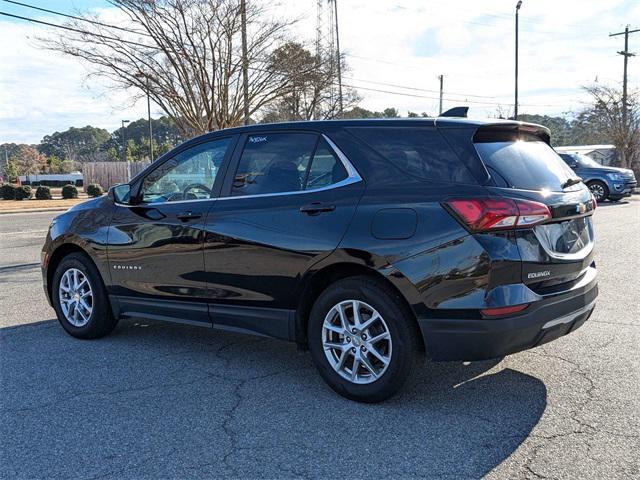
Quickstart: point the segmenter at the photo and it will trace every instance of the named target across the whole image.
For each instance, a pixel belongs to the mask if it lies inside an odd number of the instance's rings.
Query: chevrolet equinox
[[[213,132],[188,141],[161,157],[127,184],[112,187],[108,195],[79,204],[52,220],[41,257],[45,292],[63,328],[72,336],[85,339],[101,337],[112,331],[119,319],[134,317],[252,333],[293,342],[309,350],[321,377],[339,394],[358,401],[380,402],[399,390],[422,351],[432,360],[472,361],[500,357],[547,343],[580,327],[593,312],[597,293],[592,217],[596,204],[589,190],[550,147],[550,131],[542,126],[510,121],[440,117],[436,119],[346,120],[246,126]]]

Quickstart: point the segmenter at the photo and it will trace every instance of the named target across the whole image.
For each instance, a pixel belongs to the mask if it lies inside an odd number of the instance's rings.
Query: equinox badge
[[[528,273],[527,277],[528,279],[532,279],[550,276],[551,272],[548,270],[544,270],[546,271]]]

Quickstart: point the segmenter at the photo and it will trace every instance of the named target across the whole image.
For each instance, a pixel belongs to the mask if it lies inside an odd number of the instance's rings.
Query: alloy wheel
[[[591,185],[590,184],[589,188],[592,193],[597,201],[601,201],[604,199],[605,195],[605,190],[604,188],[601,184],[595,183]]]
[[[89,323],[93,309],[93,292],[89,281],[87,277],[81,270],[74,268],[70,268],[64,272],[60,280],[59,287],[59,294],[60,306],[64,315],[66,320],[72,325],[76,327],[83,327]]]
[[[332,307],[327,314],[323,323],[322,339],[325,356],[334,370],[345,379],[356,384],[368,384],[376,381],[384,374],[390,364],[392,352],[392,338],[388,327],[381,315],[372,307],[366,303],[358,300],[345,300]]]

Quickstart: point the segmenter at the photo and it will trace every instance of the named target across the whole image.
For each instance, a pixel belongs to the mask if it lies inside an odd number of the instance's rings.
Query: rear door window
[[[273,134],[260,134],[249,136],[241,156],[231,192],[231,196],[256,195],[278,193],[285,193],[318,189],[334,185],[348,178],[348,173],[325,139],[315,134],[301,133],[277,133]]]
[[[536,190],[563,191],[562,185],[568,180],[576,176],[569,167],[547,143],[532,135],[519,135],[517,139],[510,137],[500,138],[493,135],[488,137],[475,140],[475,147],[480,157],[496,180],[499,186],[528,190]]]
[[[317,142],[317,135],[302,133],[262,133],[249,136],[241,156],[231,192],[231,196],[238,196],[300,191],[303,187],[309,163]]]
[[[468,169],[460,160],[443,137],[435,128],[417,127],[412,128],[400,127],[354,127],[346,129],[352,134],[368,145],[398,168],[411,176],[426,180],[441,181],[452,183],[477,183]]]

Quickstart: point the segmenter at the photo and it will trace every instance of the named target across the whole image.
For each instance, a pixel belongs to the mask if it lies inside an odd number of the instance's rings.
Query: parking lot
[[[626,202],[602,204],[595,214],[600,295],[593,317],[578,332],[536,349],[493,362],[422,364],[402,393],[384,404],[366,405],[351,402],[333,394],[316,373],[308,354],[298,353],[294,345],[273,340],[191,327],[137,320],[122,321],[112,335],[97,341],[78,341],[63,333],[43,295],[39,269],[39,252],[53,212],[0,216],[0,478],[27,478],[290,477],[313,478],[343,477],[560,478],[638,478],[640,474],[640,237],[640,197]]]

